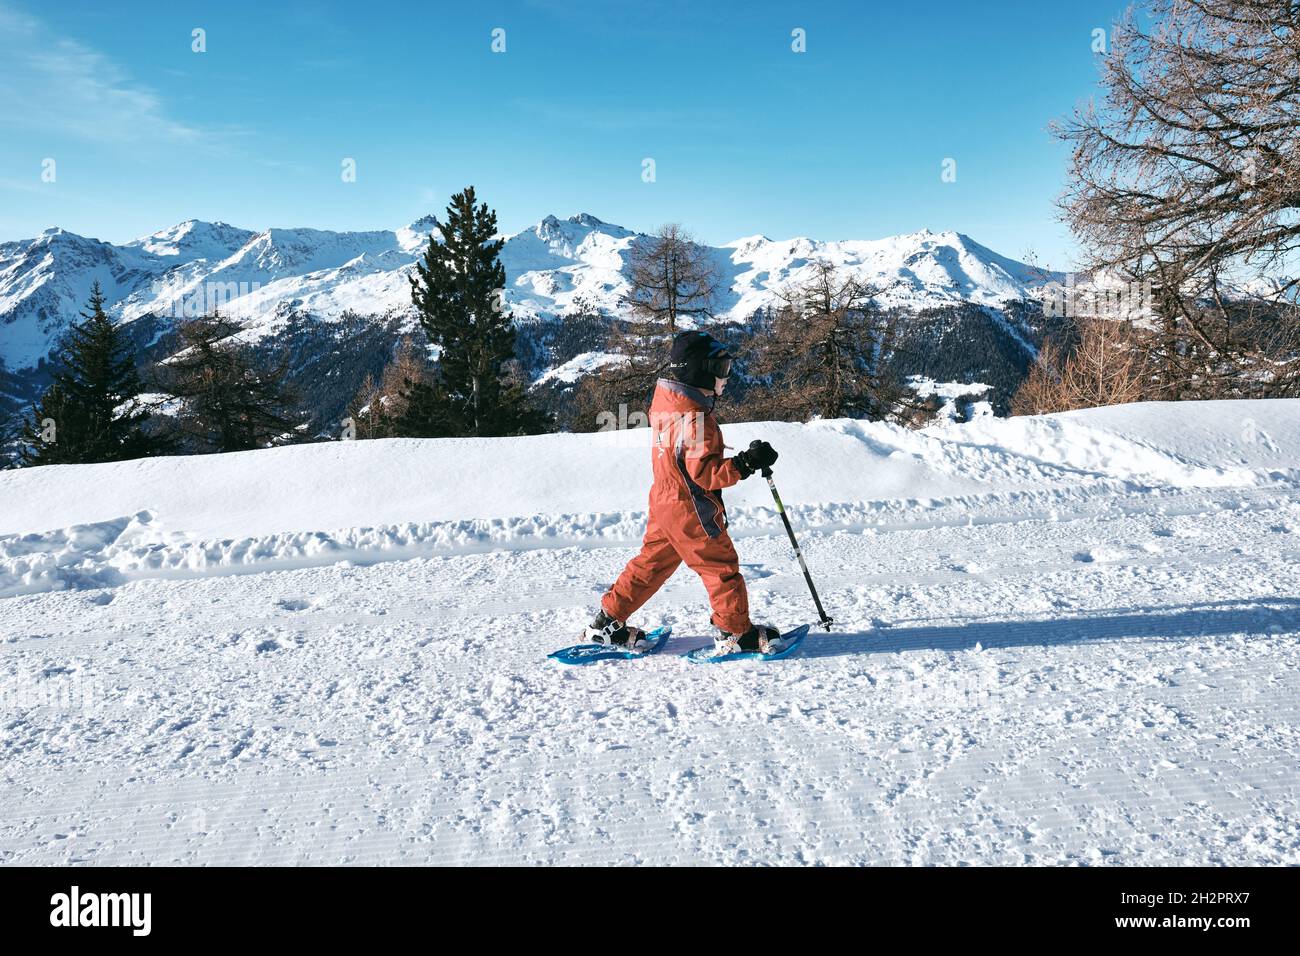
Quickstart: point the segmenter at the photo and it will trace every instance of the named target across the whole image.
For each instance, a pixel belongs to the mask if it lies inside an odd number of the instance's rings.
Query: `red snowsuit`
[[[743,634],[750,629],[747,593],[734,546],[726,530],[726,517],[720,491],[742,480],[735,462],[724,457],[722,435],[712,411],[713,394],[673,380],[659,379],[650,410],[654,483],[650,489],[648,521],[641,551],[628,564],[601,602],[606,614],[624,622],[662,586],[683,561],[701,577],[709,593],[715,625],[732,634]]]

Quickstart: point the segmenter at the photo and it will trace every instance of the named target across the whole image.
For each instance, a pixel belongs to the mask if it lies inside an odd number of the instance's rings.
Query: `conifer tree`
[[[159,367],[159,379],[166,392],[181,402],[175,425],[185,449],[195,453],[244,451],[292,441],[296,435],[300,418],[296,397],[286,384],[288,366],[261,360],[248,345],[234,340],[240,326],[216,315],[186,322],[179,331],[182,349]]]
[[[13,398],[12,391],[13,386],[11,377],[7,371],[3,357],[0,355],[0,470],[16,463],[16,440],[22,428],[21,420],[10,403]]]
[[[61,384],[56,380],[48,386],[21,424],[19,435],[18,463],[23,466],[76,463],[80,460],[76,455],[77,443],[73,437],[85,431],[83,427],[79,427]],[[59,439],[61,434],[66,439],[61,445]]]
[[[53,380],[26,420],[21,437],[20,461],[25,465],[116,461],[164,453],[168,447],[166,441],[146,433],[143,426],[150,416],[134,404],[142,389],[130,342],[104,311],[105,297],[97,281],[92,290],[87,310],[81,313],[82,321],[72,326],[62,340],[57,353],[58,366]]]
[[[497,217],[484,203],[477,204],[472,185],[451,198],[445,222],[437,222],[422,262],[416,263],[416,275],[411,277],[412,297],[428,341],[439,349],[438,372],[431,380],[413,383],[404,397],[408,405],[398,424],[398,434],[411,437],[464,436],[496,436],[540,432],[548,425],[548,416],[530,406],[521,381],[513,374],[515,330],[503,296],[507,275],[497,256],[504,242],[496,237]]]

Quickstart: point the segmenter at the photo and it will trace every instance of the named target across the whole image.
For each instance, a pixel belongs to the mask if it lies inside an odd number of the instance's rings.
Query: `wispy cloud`
[[[170,117],[158,95],[137,83],[109,57],[77,41],[54,35],[40,20],[0,4],[0,103],[0,128],[69,134],[99,141],[131,142],[152,141],[191,142],[200,138],[201,130]]]

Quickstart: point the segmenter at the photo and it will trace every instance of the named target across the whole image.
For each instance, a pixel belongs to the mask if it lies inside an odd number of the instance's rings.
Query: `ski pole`
[[[828,633],[834,620],[826,614],[819,597],[780,497],[773,480],[771,468],[763,468],[762,472],[771,491],[777,510],[781,517],[817,609],[820,618],[820,622]]]

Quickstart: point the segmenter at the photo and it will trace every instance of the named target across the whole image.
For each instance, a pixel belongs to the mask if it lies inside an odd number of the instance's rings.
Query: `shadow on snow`
[[[815,628],[794,657],[807,658],[931,649],[949,651],[1027,646],[1050,646],[1130,639],[1145,640],[1175,640],[1233,635],[1300,635],[1300,598],[1264,598],[1151,608],[1123,609],[1117,613],[1033,620],[986,620],[931,626],[890,626],[866,631],[826,633]]]

